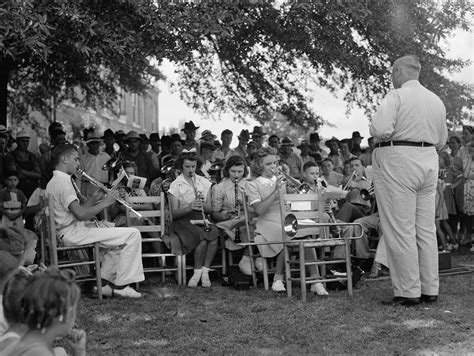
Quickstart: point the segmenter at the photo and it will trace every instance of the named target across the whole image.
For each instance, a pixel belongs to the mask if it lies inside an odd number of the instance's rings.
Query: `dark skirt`
[[[200,242],[204,240],[208,241],[212,241],[216,240],[219,236],[218,230],[214,224],[210,225],[211,230],[207,232],[204,230],[204,226],[190,224],[190,220],[202,220],[202,213],[197,211],[193,211],[182,218],[173,220],[172,225],[174,231],[178,236],[181,242],[183,255],[189,253],[196,248]]]

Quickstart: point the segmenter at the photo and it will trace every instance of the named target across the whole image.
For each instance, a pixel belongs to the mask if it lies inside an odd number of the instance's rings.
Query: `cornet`
[[[361,189],[360,191],[360,195],[362,199],[367,201],[371,199],[371,198],[375,193],[375,189],[373,181],[368,189]]]
[[[306,183],[301,183],[297,180],[286,173],[280,168],[278,168],[276,174],[281,175],[284,177],[283,181],[287,186],[288,187],[296,193],[299,194],[307,194],[311,189],[311,187]]]

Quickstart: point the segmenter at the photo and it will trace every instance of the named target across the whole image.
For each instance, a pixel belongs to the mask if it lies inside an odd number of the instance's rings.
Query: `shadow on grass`
[[[170,284],[163,285],[151,279],[139,288],[147,294],[145,298],[134,300],[117,299],[101,301],[85,298],[80,303],[78,322],[88,333],[88,350],[90,355],[148,355],[176,353],[181,354],[253,354],[268,355],[291,354],[349,354],[466,353],[474,351],[473,329],[474,311],[473,307],[474,277],[473,273],[457,276],[441,277],[440,301],[434,305],[423,305],[411,308],[382,306],[379,301],[391,297],[390,281],[367,282],[362,280],[355,292],[353,298],[349,298],[346,291],[331,292],[328,299],[310,295],[306,304],[299,300],[299,289],[295,288],[296,296],[290,299],[283,295],[264,291],[262,287],[245,291],[219,286],[215,281],[211,289],[191,289]],[[456,256],[455,262],[468,263],[473,256]]]

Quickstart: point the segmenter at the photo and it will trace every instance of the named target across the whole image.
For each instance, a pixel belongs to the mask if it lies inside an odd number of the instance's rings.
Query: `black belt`
[[[389,141],[387,142],[380,142],[375,144],[375,147],[379,147],[396,146],[405,146],[424,147],[430,147],[435,146],[431,143],[423,142],[402,141]]]

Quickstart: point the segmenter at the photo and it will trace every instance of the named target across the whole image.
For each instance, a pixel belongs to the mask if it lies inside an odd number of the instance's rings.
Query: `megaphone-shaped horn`
[[[296,234],[298,230],[298,221],[295,215],[293,214],[289,214],[285,217],[284,224],[284,228],[285,232],[288,237],[294,237]]]

